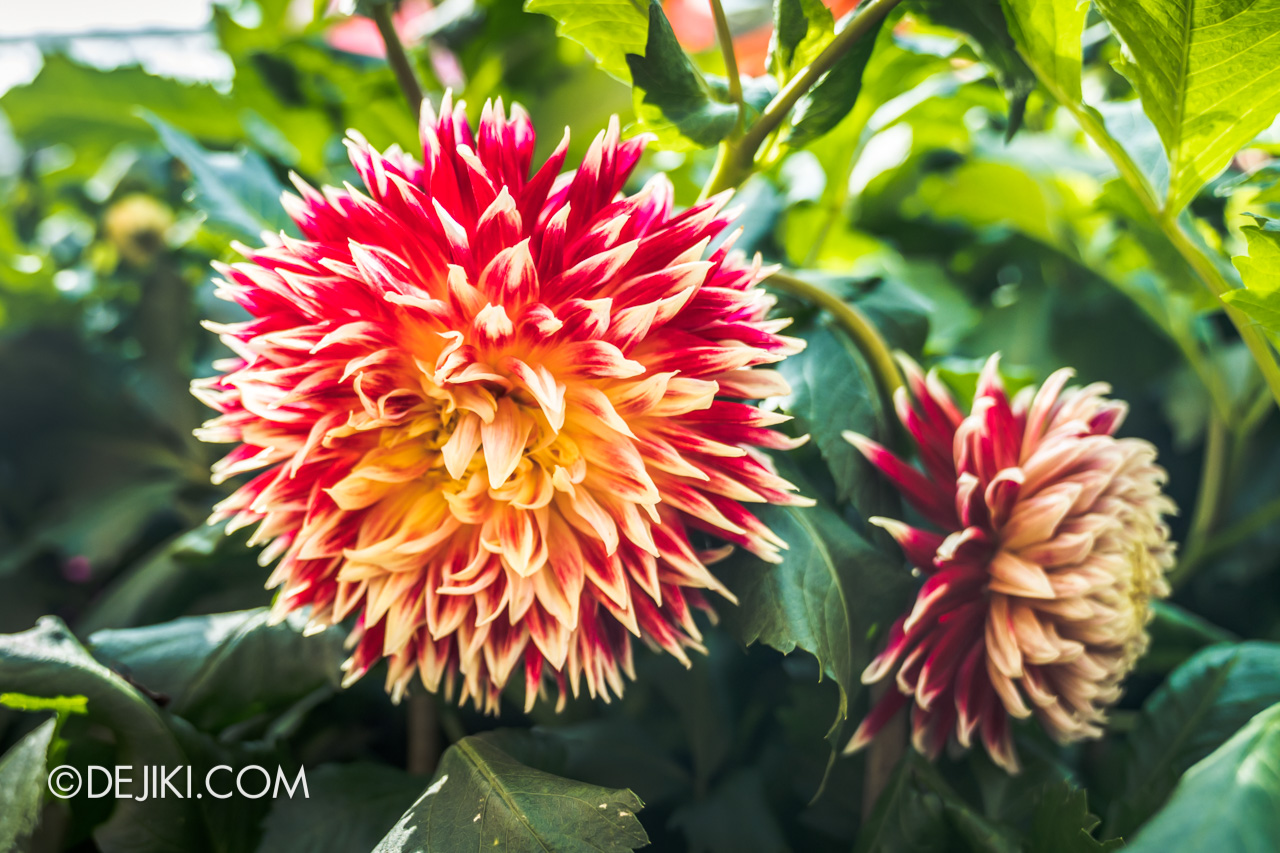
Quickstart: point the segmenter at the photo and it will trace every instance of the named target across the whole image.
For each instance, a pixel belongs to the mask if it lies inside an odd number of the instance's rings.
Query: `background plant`
[[[82,63],[49,44],[38,76],[0,96],[9,131],[0,153],[0,565],[0,687],[1,850],[384,850],[461,849],[501,835],[513,849],[801,850],[1091,850],[1122,836],[1137,850],[1267,849],[1276,834],[1280,780],[1240,773],[1275,756],[1280,622],[1276,334],[1280,334],[1274,117],[1280,106],[1280,6],[1269,2],[1010,0],[871,0],[838,23],[819,0],[709,4],[720,47],[688,54],[684,4],[619,0],[443,2],[381,60],[337,50],[325,35],[348,19],[277,0],[216,5],[210,25],[235,74],[216,86]],[[186,389],[221,353],[198,319],[232,319],[211,295],[209,262],[287,222],[276,200],[290,169],[319,184],[352,178],[339,137],[354,126],[378,146],[415,144],[414,102],[449,87],[476,109],[491,95],[522,102],[543,130],[542,155],[571,124],[575,158],[612,112],[657,137],[638,174],[670,173],[681,204],[732,187],[743,210],[741,247],[785,268],[771,283],[809,348],[782,366],[795,391],[779,404],[813,441],[777,462],[820,506],[764,512],[792,549],[778,568],[738,555],[721,572],[738,596],[692,669],[644,653],[623,701],[485,718],[422,694],[392,707],[374,678],[339,692],[340,638],[267,624],[255,550],[201,522],[221,493],[206,477],[214,452],[189,437],[205,414]],[[839,433],[849,428],[893,444],[886,394],[897,382],[890,347],[937,365],[959,396],[972,392],[980,357],[1000,349],[1013,385],[1072,364],[1084,380],[1106,379],[1134,407],[1125,431],[1157,442],[1182,514],[1175,598],[1157,608],[1151,647],[1102,741],[1062,750],[1028,729],[1018,733],[1025,773],[1011,780],[978,753],[931,766],[890,746],[847,759],[834,754],[869,701],[856,677],[913,583],[894,546],[864,522],[895,500]],[[278,763],[309,768],[311,799],[211,802],[52,801],[43,785],[47,766],[114,763]],[[739,77],[733,42],[774,22],[766,76]],[[360,8],[386,37],[397,31],[389,7],[371,1]],[[423,794],[443,773],[464,782],[442,797]],[[547,811],[541,793],[569,805]]]

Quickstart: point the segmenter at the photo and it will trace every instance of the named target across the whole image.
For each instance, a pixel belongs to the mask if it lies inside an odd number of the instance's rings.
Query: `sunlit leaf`
[[[20,851],[25,849],[19,844],[37,828],[44,801],[49,770],[47,759],[49,749],[55,735],[57,720],[50,719],[26,735],[9,749],[0,759],[0,790],[6,795],[0,802],[0,851]]]
[[[649,24],[649,0],[525,0],[524,9],[528,12],[546,14],[557,21],[557,33],[580,44],[594,56],[602,69],[623,83],[630,83],[632,71],[626,57],[630,54],[644,55]]]
[[[1230,291],[1223,295],[1224,301],[1238,308],[1263,327],[1274,336],[1280,335],[1280,233],[1258,225],[1241,228],[1247,240],[1248,255],[1232,259],[1240,274],[1245,288]]]

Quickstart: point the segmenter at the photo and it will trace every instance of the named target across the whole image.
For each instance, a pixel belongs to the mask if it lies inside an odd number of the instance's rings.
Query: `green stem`
[[[826,290],[792,275],[780,272],[775,273],[766,280],[766,284],[774,289],[796,296],[829,312],[841,327],[848,333],[868,362],[887,399],[892,400],[893,395],[904,383],[897,364],[888,345],[875,327],[861,311]]]
[[[1253,536],[1280,520],[1280,498],[1266,503],[1209,541],[1200,553],[1198,563],[1208,559],[1222,553],[1247,541]]]
[[[1176,586],[1184,582],[1201,561],[1208,539],[1212,534],[1220,512],[1220,507],[1229,474],[1230,442],[1231,433],[1224,421],[1215,416],[1210,418],[1207,432],[1200,484],[1193,515],[1185,544],[1185,549],[1177,565],[1169,574],[1170,583]]]
[[[741,83],[732,37],[727,18],[720,0],[710,0],[711,7],[715,23],[718,44],[725,63],[730,99],[741,107],[743,103],[743,95]],[[741,117],[741,108],[739,113]]]
[[[721,144],[720,156],[703,192],[703,198],[740,185],[753,171],[757,152],[768,137],[779,128],[796,104],[836,63],[850,49],[884,19],[901,0],[868,0],[849,23],[810,64],[788,82],[770,102],[757,120],[737,139],[727,140]]]
[[[415,71],[396,32],[392,18],[392,5],[389,1],[374,4],[372,11],[372,17],[385,45],[387,61],[394,74],[413,116],[416,121],[420,112],[423,99],[423,92]]]

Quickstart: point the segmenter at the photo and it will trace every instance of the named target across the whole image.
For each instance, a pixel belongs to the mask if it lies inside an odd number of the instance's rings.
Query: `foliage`
[[[292,228],[278,200],[291,171],[315,186],[354,180],[341,138],[352,127],[378,147],[415,148],[415,123],[386,61],[336,48],[334,28],[365,22],[276,0],[215,3],[207,34],[234,74],[196,83],[129,66],[100,67],[64,45],[44,42],[40,71],[0,98],[0,584],[0,851],[400,851],[464,849],[666,851],[1110,850],[1269,849],[1277,831],[1280,638],[1280,364],[1280,205],[1277,59],[1280,6],[1275,0],[1018,0],[866,2],[842,16],[818,0],[724,2],[741,77],[734,81],[699,0],[499,0],[438,4],[407,52],[433,103],[451,86],[475,117],[488,97],[521,102],[540,129],[539,158],[571,127],[571,162],[616,112],[627,135],[654,134],[635,181],[666,172],[682,207],[715,190],[737,189],[742,247],[801,283],[770,288],[806,350],[779,365],[792,393],[766,404],[794,417],[787,428],[810,443],[773,459],[816,505],[758,512],[790,544],[779,566],[737,552],[713,568],[732,591],[691,668],[638,648],[635,681],[612,706],[583,697],[526,715],[517,689],[494,720],[415,689],[399,707],[384,697],[379,673],[341,689],[342,631],[305,636],[305,619],[271,620],[257,546],[204,521],[227,490],[207,478],[218,451],[190,437],[206,414],[187,389],[228,352],[198,324],[241,319],[215,296],[210,261],[234,262],[233,243]],[[919,582],[870,517],[902,510],[842,431],[899,445],[883,358],[830,310],[833,301],[855,310],[883,341],[935,368],[960,399],[972,394],[981,360],[998,349],[1011,387],[1072,365],[1082,381],[1108,381],[1131,406],[1124,432],[1155,442],[1181,512],[1173,599],[1154,609],[1150,648],[1099,741],[1080,748],[1049,743],[1032,723],[1017,728],[1024,773],[1012,781],[979,753],[926,762],[914,753],[836,754],[869,702],[859,675]],[[59,800],[46,787],[51,768],[115,764],[306,768],[308,798]]]

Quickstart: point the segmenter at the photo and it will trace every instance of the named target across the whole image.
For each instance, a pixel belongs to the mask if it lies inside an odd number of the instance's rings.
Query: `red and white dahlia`
[[[1051,735],[1062,743],[1101,736],[1106,707],[1119,698],[1123,679],[1146,649],[1150,599],[1169,594],[1164,575],[1174,560],[1164,516],[1177,510],[1161,489],[1167,475],[1155,462],[1155,447],[1142,439],[1113,437],[1128,407],[1105,397],[1106,384],[1064,389],[1073,372],[1059,369],[1040,389],[1026,388],[1009,400],[992,357],[981,374],[970,415],[962,415],[937,377],[904,360],[908,383],[894,398],[899,418],[916,442],[925,472],[910,466],[870,439],[851,433],[845,435],[940,533],[881,518],[871,520],[888,531],[926,579],[909,614],[894,623],[885,649],[863,672],[863,683],[878,682],[896,670],[896,689],[887,690],[857,730],[847,751],[863,748],[905,703],[912,702],[913,746],[933,759],[952,736],[966,748],[976,732],[994,761],[1012,773],[1018,770],[1009,718],[1036,715]]]
[[[706,566],[724,550],[699,554],[687,533],[697,527],[774,562],[783,543],[739,502],[801,503],[755,447],[790,448],[796,442],[768,428],[784,419],[741,402],[788,392],[776,371],[757,369],[801,348],[778,333],[787,321],[764,319],[772,300],[757,286],[763,271],[723,246],[704,258],[710,240],[730,223],[722,196],[676,215],[669,181],[658,175],[634,196],[620,194],[645,140],[620,141],[616,120],[594,140],[580,169],[560,175],[569,138],[530,176],[535,131],[523,109],[486,105],[476,132],[447,98],[438,117],[424,110],[422,164],[394,148],[381,156],[354,133],[347,146],[365,187],[317,191],[301,182],[284,203],[305,239],[283,236],[264,249],[238,248],[249,262],[222,268],[221,295],[245,307],[253,319],[216,329],[236,356],[217,365],[222,375],[196,383],[199,396],[222,414],[199,433],[206,440],[239,444],[214,470],[217,480],[264,468],[216,509],[234,528],[257,523],[263,562],[281,558],[267,585],[280,585],[277,614],[308,606],[317,629],[358,613],[347,682],[386,656],[388,689],[398,698],[416,671],[432,691],[462,678],[461,696],[491,711],[516,665],[523,665],[530,708],[546,676],[577,694],[581,679],[592,696],[622,693],[621,671],[632,675],[631,634],[688,662],[685,650],[702,648],[691,608],[708,609],[703,589],[733,598]]]

